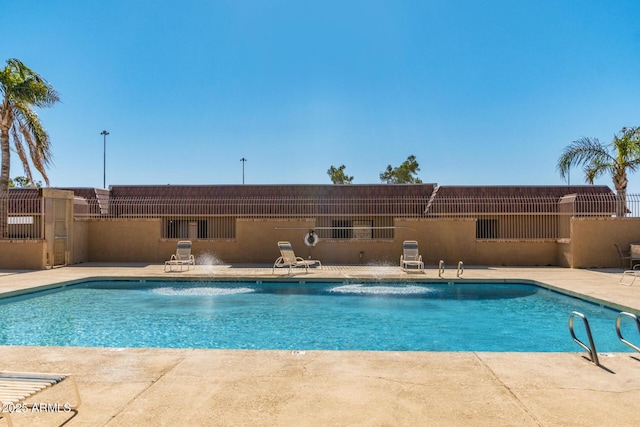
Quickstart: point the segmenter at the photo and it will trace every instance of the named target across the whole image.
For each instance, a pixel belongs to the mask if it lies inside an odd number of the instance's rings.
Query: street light
[[[245,184],[244,171],[245,164],[247,161],[247,159],[243,157],[239,160],[242,162],[242,182],[243,186]]]
[[[109,135],[109,131],[104,130],[99,134],[103,135],[103,184],[103,188],[107,189],[106,188],[106,136]]]

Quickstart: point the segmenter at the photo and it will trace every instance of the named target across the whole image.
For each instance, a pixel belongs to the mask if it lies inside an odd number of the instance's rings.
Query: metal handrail
[[[439,277],[441,277],[445,270],[445,265],[443,260],[440,260],[439,262],[438,269],[438,273]]]
[[[569,327],[571,335],[574,341],[584,349],[589,355],[591,360],[596,366],[600,366],[596,348],[589,325],[589,323],[585,315],[578,312],[574,311],[570,314],[569,321]],[[586,345],[576,337],[574,330],[573,323],[574,316],[578,316],[582,319],[585,326],[586,333],[589,340],[590,346]]]
[[[640,348],[622,337],[621,330],[621,321],[622,317],[626,316],[631,318],[635,320],[638,331],[640,334],[640,321],[637,315],[631,313],[625,312],[621,312],[618,316],[616,320],[616,332],[621,342],[638,352],[640,352]]]
[[[460,277],[464,272],[464,265],[463,261],[459,261],[458,264],[457,273],[457,277]]]

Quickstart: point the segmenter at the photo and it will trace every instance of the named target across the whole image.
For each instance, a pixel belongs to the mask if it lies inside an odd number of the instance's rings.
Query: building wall
[[[319,259],[325,263],[348,264],[375,264],[394,265],[399,264],[403,240],[417,240],[425,265],[437,265],[441,259],[448,265],[455,265],[461,260],[467,265],[558,265],[558,248],[556,242],[499,241],[478,241],[475,237],[475,221],[471,219],[436,220],[432,219],[396,219],[395,239],[345,240],[321,239],[315,248],[304,245],[304,235],[315,226],[315,219],[288,220],[266,219],[247,219],[237,221],[236,239],[222,240],[194,240],[192,252],[202,262],[247,263],[273,263],[279,254],[276,242],[283,240],[291,242],[296,255],[306,258]],[[81,236],[88,236],[87,256],[81,258],[80,243],[73,249],[79,259],[96,262],[164,262],[175,252],[177,239],[160,239],[160,220],[96,220],[79,223],[81,227],[88,225],[87,230],[76,232]]]
[[[211,262],[215,259],[227,263],[273,263],[280,254],[277,245],[278,240],[290,241],[297,255],[306,258],[310,257],[328,263],[342,263],[346,264],[395,262],[395,257],[389,257],[394,241],[347,241],[335,242],[328,240],[321,240],[317,246],[310,248],[304,244],[304,235],[316,225],[314,219],[288,220],[255,219],[257,220],[239,220],[237,224],[236,239],[222,240],[193,240],[192,253],[202,262]],[[87,260],[93,262],[162,262],[170,258],[171,254],[175,253],[177,239],[160,239],[160,220],[97,220],[88,222],[88,253]]]
[[[0,241],[0,269],[37,270],[45,269],[47,267],[46,254],[46,240],[7,240],[5,241]]]
[[[629,243],[640,242],[640,218],[573,218],[571,224],[571,244],[572,262],[569,266],[575,268],[593,268],[620,267],[620,262],[618,254],[614,246],[616,243],[623,249],[629,250]]]
[[[88,222],[88,261],[93,262],[156,262],[161,260],[167,250],[170,256],[172,250],[175,252],[175,241],[173,244],[173,248],[169,250],[170,244],[159,241],[160,231],[160,220],[95,220]]]
[[[403,227],[396,229],[396,237],[393,250],[396,255],[398,264],[402,248],[402,241],[407,240],[417,240],[425,265],[438,265],[440,259],[448,265],[457,264],[459,260],[471,264],[475,262],[476,257],[475,220],[471,219],[405,219],[396,221],[396,226]]]
[[[454,266],[461,260],[465,265],[528,266],[556,265],[575,268],[620,268],[619,257],[613,245],[617,243],[625,250],[631,242],[640,242],[640,218],[573,218],[571,222],[571,238],[555,241],[484,241],[475,239],[476,226],[474,219],[396,219],[395,239],[389,240],[343,240],[321,239],[317,246],[310,248],[304,244],[303,236],[315,226],[315,219],[285,220],[264,219],[238,220],[236,238],[227,240],[193,240],[193,254],[204,262],[211,262],[215,259],[225,263],[273,263],[279,255],[276,243],[281,240],[290,241],[297,255],[306,258],[319,259],[326,264],[398,264],[404,240],[417,240],[425,265],[434,267],[442,259],[447,266]],[[160,239],[161,220],[118,220],[74,221],[72,236],[72,263],[89,262],[114,262],[161,263],[175,253],[177,239]],[[47,253],[45,240],[25,241],[0,241],[0,269],[42,269],[47,267]]]
[[[73,236],[71,242],[71,257],[70,264],[76,264],[90,261],[89,260],[89,221],[75,221],[73,224]]]
[[[476,221],[472,219],[440,219],[436,220],[422,219],[396,221],[397,224],[408,228],[396,230],[396,242],[394,250],[399,255],[402,251],[402,240],[417,240],[426,265],[438,265],[441,259],[448,266],[455,266],[460,260],[466,265],[487,265],[534,266],[557,265],[557,245],[555,241],[545,241],[539,242],[511,240],[507,241],[494,240],[486,241],[476,239]]]
[[[478,241],[476,244],[476,258],[470,265],[507,266],[553,266],[558,265],[557,243],[554,241]]]
[[[563,267],[572,267],[573,263],[573,255],[572,250],[571,239],[567,238],[563,239],[559,239],[557,243],[557,265]]]

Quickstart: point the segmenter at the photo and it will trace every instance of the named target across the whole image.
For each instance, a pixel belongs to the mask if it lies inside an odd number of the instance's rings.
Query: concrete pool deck
[[[442,426],[460,425],[567,426],[637,425],[640,415],[640,353],[600,354],[601,368],[585,359],[586,353],[576,345],[576,353],[389,352],[327,351],[271,351],[0,346],[1,370],[75,373],[83,402],[76,416],[72,413],[14,413],[14,425],[122,426],[137,425],[284,425],[353,425],[374,426],[419,425]],[[271,266],[241,265],[198,266],[187,272],[165,273],[161,264],[83,264],[44,271],[0,271],[0,292],[8,293],[93,277],[238,277],[250,279],[273,278]],[[632,286],[619,285],[621,270],[577,270],[551,267],[527,268],[467,267],[463,279],[533,280],[599,301],[610,301],[618,308],[640,313],[640,280]],[[448,269],[440,280],[435,269],[427,269],[425,274],[405,273],[395,266],[324,266],[323,270],[295,271],[295,279],[417,278],[449,281],[456,279],[456,269]],[[64,383],[51,390],[63,404],[73,395]],[[49,402],[53,396],[35,396],[34,403]],[[640,334],[627,338],[639,344]],[[275,278],[283,275],[287,270],[276,270]]]

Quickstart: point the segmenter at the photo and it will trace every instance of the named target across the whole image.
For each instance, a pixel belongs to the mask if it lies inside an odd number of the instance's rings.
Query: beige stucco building
[[[39,269],[60,265],[88,262],[119,262],[162,263],[175,251],[177,240],[186,239],[193,241],[193,252],[202,262],[247,263],[272,263],[279,255],[276,241],[289,240],[298,255],[336,264],[398,264],[403,240],[417,240],[425,263],[436,266],[441,260],[446,264],[518,266],[551,265],[577,268],[622,266],[614,244],[626,247],[640,239],[640,219],[626,200],[621,203],[607,186],[439,186],[435,184],[375,185],[287,185],[113,186],[109,189],[78,188],[56,189],[13,189],[10,194],[9,237],[0,240],[0,269]],[[313,230],[320,238],[315,246],[305,246],[304,235]]]

